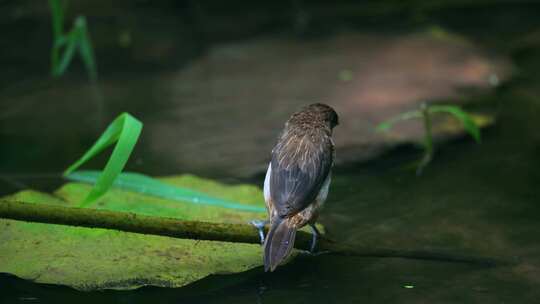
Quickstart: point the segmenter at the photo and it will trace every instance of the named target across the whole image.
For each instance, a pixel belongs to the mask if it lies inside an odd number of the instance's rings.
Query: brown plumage
[[[266,176],[264,190],[266,204],[269,214],[271,227],[264,243],[264,262],[266,271],[272,271],[288,256],[294,245],[296,230],[308,224],[313,225],[317,219],[319,211],[326,199],[330,178],[330,173],[334,157],[334,145],[332,139],[332,130],[338,123],[338,116],[332,108],[324,104],[317,103],[307,106],[290,117],[276,145],[272,151],[272,157]]]

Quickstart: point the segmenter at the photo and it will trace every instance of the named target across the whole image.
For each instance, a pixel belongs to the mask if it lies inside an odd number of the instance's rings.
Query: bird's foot
[[[256,220],[251,220],[249,223],[254,226],[257,230],[260,238],[261,244],[263,244],[265,239],[264,232],[264,228],[269,222],[270,221]]]

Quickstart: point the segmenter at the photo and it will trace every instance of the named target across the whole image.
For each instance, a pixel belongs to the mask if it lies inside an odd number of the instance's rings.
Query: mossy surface
[[[262,265],[262,251],[259,245],[180,239],[108,230],[26,222],[1,219],[0,227],[0,272],[7,272],[36,282],[68,285],[83,290],[110,288],[119,289],[131,289],[146,285],[170,287],[179,287],[216,273],[237,273]],[[241,211],[212,206],[166,200],[115,189],[104,196],[92,208],[134,212],[140,214],[215,222],[243,223],[254,218],[263,219],[267,214]],[[246,185],[230,186],[188,175],[162,178],[167,183],[197,190],[211,195],[245,204],[264,206],[261,192],[258,187]],[[8,198],[19,201],[70,206],[76,206],[86,195],[90,189],[89,185],[77,183],[68,183],[51,195],[31,190],[22,191]]]

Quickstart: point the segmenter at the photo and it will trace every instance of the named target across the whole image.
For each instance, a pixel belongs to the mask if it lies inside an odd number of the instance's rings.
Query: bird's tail
[[[287,258],[294,246],[296,232],[296,228],[289,226],[288,219],[277,216],[277,217],[273,219],[272,224],[264,243],[264,263],[265,271],[272,271],[286,258]]]

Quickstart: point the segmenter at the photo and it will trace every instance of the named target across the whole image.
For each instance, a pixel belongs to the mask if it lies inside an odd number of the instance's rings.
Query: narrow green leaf
[[[73,58],[75,51],[78,50],[81,56],[83,62],[86,68],[90,79],[93,81],[97,80],[97,67],[93,49],[86,25],[86,20],[84,16],[78,16],[75,20],[73,27],[69,33],[64,34],[64,6],[60,0],[49,0],[49,4],[52,16],[53,38],[53,46],[51,52],[51,71],[52,75],[57,77],[63,75],[67,69]],[[64,45],[66,47],[62,55],[60,54]]]
[[[414,111],[410,111],[402,113],[383,122],[377,125],[376,130],[376,131],[381,132],[386,131],[392,128],[394,124],[401,121],[408,120],[416,118],[420,118],[423,116],[422,115],[421,111],[417,110],[412,110]]]
[[[142,129],[142,123],[132,116],[127,113],[123,113],[114,120],[96,142],[85,154],[64,172],[64,176],[67,176],[93,157],[115,142],[117,143],[102,173],[99,177],[94,187],[82,203],[81,207],[87,206],[107,192],[112,185],[115,179],[120,173],[124,167],[137,141]]]
[[[60,0],[49,0],[49,4],[51,12],[52,18],[52,23],[54,39],[56,40],[57,39],[63,35],[63,27],[64,11],[61,4]]]
[[[67,44],[68,40],[68,37],[64,36],[66,35],[62,35],[58,37],[54,40],[53,47],[58,48],[60,48]]]
[[[189,189],[179,187],[165,183],[151,177],[139,173],[127,172],[123,172],[117,176],[113,183],[113,187],[152,196],[176,201],[189,202],[195,204],[208,205],[244,211],[257,212],[264,212],[266,208],[233,202],[213,197],[206,194]],[[94,184],[98,181],[101,171],[85,170],[80,170],[69,174],[65,177],[70,180]]]
[[[83,16],[79,16],[75,21],[75,29],[79,32],[78,37],[78,45],[81,56],[89,75],[90,79],[93,81],[97,80],[97,70],[95,58],[92,45],[89,36],[88,32],[85,18]]]
[[[60,59],[60,53],[61,51],[63,46],[66,45],[67,41],[68,41],[67,37],[62,34],[54,39],[53,46],[51,52],[51,72],[52,76],[59,76],[57,73],[58,68]]]
[[[478,143],[482,142],[481,141],[480,129],[468,113],[463,110],[458,106],[450,105],[433,105],[428,108],[431,113],[448,113],[452,115],[456,118],[462,123],[464,128],[474,139]]]
[[[78,35],[77,31],[72,31],[68,34],[66,42],[67,44],[61,59],[57,66],[53,66],[53,75],[58,76],[62,76],[70,63],[77,47]]]
[[[66,38],[63,34],[63,12],[62,5],[59,0],[49,0],[49,6],[51,11],[53,36],[53,46],[51,52],[51,74],[58,77],[57,72],[60,59],[60,54],[61,48],[66,42]]]

